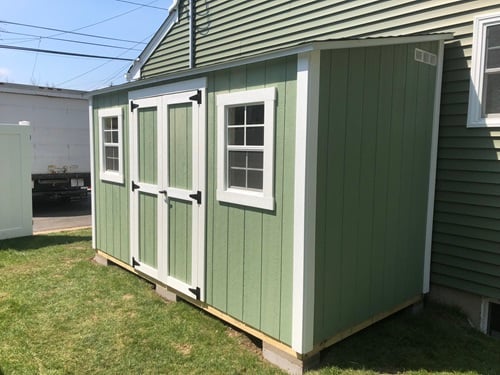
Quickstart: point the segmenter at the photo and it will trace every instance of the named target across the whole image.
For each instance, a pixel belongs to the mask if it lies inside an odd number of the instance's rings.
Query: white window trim
[[[98,110],[99,124],[99,142],[100,164],[100,179],[104,181],[119,183],[124,183],[123,168],[123,119],[122,108],[107,108]],[[105,159],[103,133],[103,119],[108,117],[117,117],[118,121],[118,144],[119,166],[119,171],[107,171],[105,168]]]
[[[275,203],[274,194],[274,145],[275,111],[276,89],[272,87],[270,88],[258,89],[217,95],[217,140],[218,144],[217,149],[217,200],[224,202],[270,210],[274,210]],[[228,188],[227,184],[226,121],[226,107],[237,105],[250,105],[256,103],[264,103],[264,133],[263,188],[262,192],[258,192],[241,189]]]
[[[500,117],[482,117],[482,99],[484,71],[485,53],[485,45],[486,29],[488,26],[500,24],[500,13],[474,17],[472,54],[471,71],[471,77],[469,93],[469,102],[467,123],[467,127],[496,127],[500,126]]]

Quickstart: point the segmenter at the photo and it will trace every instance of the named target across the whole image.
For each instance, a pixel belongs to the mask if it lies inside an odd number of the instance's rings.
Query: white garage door
[[[0,190],[0,239],[10,238],[24,236],[32,234],[32,211],[31,188],[31,154],[30,127],[22,125],[10,125],[0,124],[0,173],[1,177]]]

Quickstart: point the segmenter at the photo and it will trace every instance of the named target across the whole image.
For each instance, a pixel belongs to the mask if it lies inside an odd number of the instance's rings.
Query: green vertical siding
[[[126,91],[112,93],[93,97],[93,106],[94,110],[93,117],[94,131],[93,135],[94,151],[94,185],[91,190],[95,201],[96,235],[96,247],[118,259],[128,263],[130,258],[129,231],[130,227],[129,222],[129,162],[128,158],[129,143],[128,124],[129,120],[128,101],[128,96]],[[109,108],[111,107],[121,107],[123,116],[123,162],[124,184],[113,183],[100,180],[99,175],[100,171],[99,148],[100,142],[98,110],[102,108]]]
[[[169,275],[188,284],[191,284],[192,254],[192,204],[171,198],[169,201],[169,245]]]
[[[138,108],[138,121],[137,128],[138,135],[137,139],[138,147],[138,173],[139,181],[152,184],[157,184],[157,151],[158,147],[157,130],[157,108]]]
[[[207,303],[285,343],[291,343],[292,267],[293,195],[293,166],[295,142],[296,58],[292,57],[209,74],[208,114],[207,227]],[[217,202],[215,196],[217,180],[216,171],[216,111],[215,98],[218,93],[250,89],[275,86],[278,94],[275,124],[275,188],[276,210],[271,212]]]
[[[139,261],[148,265],[156,269],[158,265],[157,260],[157,199],[156,195],[151,195],[143,192],[139,192],[138,207],[138,237],[139,241],[138,246]]]
[[[437,53],[437,43],[324,51],[321,56],[317,206],[317,232],[315,304],[315,344],[341,331],[360,323],[421,293],[422,287],[431,138],[434,85],[437,68],[414,61],[414,47]]]
[[[188,103],[169,105],[169,121],[168,136],[169,142],[168,146],[169,174],[168,178],[169,186],[182,189],[192,189],[192,105]]]

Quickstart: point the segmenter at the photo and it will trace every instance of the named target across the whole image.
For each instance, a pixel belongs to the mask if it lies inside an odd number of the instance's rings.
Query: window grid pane
[[[228,151],[228,167],[229,171],[228,176],[228,187],[238,188],[242,188],[250,190],[263,191],[263,151]]]
[[[106,146],[104,147],[105,155],[105,170],[110,171],[119,171],[119,151],[118,146]]]

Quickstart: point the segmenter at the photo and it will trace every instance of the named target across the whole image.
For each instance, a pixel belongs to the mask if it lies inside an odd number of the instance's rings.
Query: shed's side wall
[[[338,50],[322,52],[321,61],[318,161],[315,309],[315,343],[319,343],[341,331],[364,321],[420,294],[422,288],[431,141],[435,86],[436,66],[415,62],[414,47],[437,53],[437,42],[420,44]]]
[[[96,247],[101,250],[124,262],[129,263],[130,258],[129,239],[130,228],[129,211],[129,159],[129,136],[128,131],[129,125],[128,95],[126,91],[122,91],[114,93],[93,97],[93,120],[94,130],[93,134],[94,152],[94,168],[95,174],[93,191],[96,209],[95,213],[96,219],[95,223]],[[109,107],[121,107],[123,112],[123,162],[124,184],[101,181],[99,177],[100,169],[99,147],[100,143],[98,109]]]
[[[218,309],[275,338],[289,344],[291,339],[293,236],[293,205],[296,85],[296,57],[290,57],[213,73],[208,76],[208,133],[207,239],[207,302]],[[277,91],[275,133],[275,190],[276,208],[273,212],[217,202],[215,195],[217,186],[216,167],[217,163],[216,154],[216,95],[220,93],[253,89],[262,87],[275,87]]]

